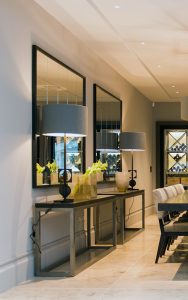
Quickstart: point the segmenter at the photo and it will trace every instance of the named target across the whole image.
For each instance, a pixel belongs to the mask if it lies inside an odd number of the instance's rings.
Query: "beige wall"
[[[160,102],[155,104],[153,108],[153,118],[154,122],[159,121],[181,121],[181,107],[180,102]]]
[[[32,44],[36,44],[48,52],[87,77],[87,104],[89,108],[89,131],[87,139],[87,166],[92,163],[93,144],[92,113],[92,97],[93,83],[97,83],[122,99],[123,103],[123,127],[127,130],[134,130],[145,131],[147,135],[147,148],[145,153],[135,153],[135,165],[138,170],[138,187],[146,189],[146,200],[147,206],[151,205],[151,176],[149,172],[149,167],[151,163],[151,143],[152,139],[151,122],[151,103],[91,51],[51,17],[47,14],[35,3],[31,0],[1,0],[0,5],[0,39],[1,43],[0,52],[1,61],[0,76],[1,106],[0,115],[1,151],[0,160],[1,169],[0,178],[1,187],[0,192],[1,205],[0,216],[0,234],[1,238],[0,257],[0,291],[14,285],[31,277],[33,273],[33,261],[32,244],[29,236],[31,232],[32,214],[32,205],[37,201],[54,199],[59,192],[55,189],[32,189],[31,180],[31,142],[32,120],[31,79],[32,74],[31,63],[31,50]],[[68,248],[67,227],[67,217],[61,218],[57,226],[55,218],[50,218],[51,230],[50,237],[55,233],[55,237],[59,238],[57,230],[63,231],[62,243]],[[83,233],[83,226],[78,226],[81,237]],[[83,217],[79,216],[78,222],[83,225]],[[83,242],[78,236],[78,244]],[[127,157],[125,165],[129,165]]]

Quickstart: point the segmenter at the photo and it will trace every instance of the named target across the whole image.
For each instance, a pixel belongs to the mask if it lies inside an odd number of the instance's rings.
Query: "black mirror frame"
[[[37,142],[36,138],[37,118],[37,109],[36,111],[37,103],[37,51],[39,51],[62,66],[66,68],[83,79],[83,105],[86,106],[86,79],[84,76],[67,65],[36,45],[32,45],[32,187],[35,188],[50,188],[48,187],[54,188],[55,186],[59,186],[59,184],[55,185],[53,185],[37,186],[36,181],[36,174],[37,152]],[[83,172],[85,172],[86,152],[86,139],[87,138],[83,137],[83,151],[82,160],[83,168]]]
[[[114,98],[120,102],[120,132],[122,129],[122,100],[115,96],[110,92],[106,90],[102,87],[97,84],[93,84],[93,161],[96,162],[96,120],[97,114],[96,116],[97,100],[97,88],[98,88],[109,95],[110,96]],[[122,168],[122,159],[121,161],[121,170]]]

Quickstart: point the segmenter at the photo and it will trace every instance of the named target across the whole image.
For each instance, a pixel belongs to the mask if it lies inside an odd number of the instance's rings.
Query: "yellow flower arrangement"
[[[41,174],[42,173],[44,172],[45,168],[46,167],[42,167],[39,163],[36,163],[36,169],[37,173]]]
[[[58,166],[55,160],[54,159],[52,163],[48,162],[46,165],[47,167],[50,171],[50,173],[56,173],[58,169]]]

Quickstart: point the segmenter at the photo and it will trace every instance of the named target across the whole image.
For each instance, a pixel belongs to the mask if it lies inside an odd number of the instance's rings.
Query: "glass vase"
[[[77,177],[77,181],[73,190],[73,196],[75,200],[87,200],[92,199],[97,197],[97,175],[95,174],[91,174],[86,176],[84,175],[82,175]]]
[[[43,173],[37,173],[36,176],[36,180],[37,186],[43,185]]]
[[[59,184],[58,183],[58,173],[54,172],[50,174],[50,181],[51,185]]]
[[[115,175],[116,186],[118,191],[120,192],[124,192],[128,189],[129,185],[130,178],[129,177],[129,173],[127,172],[117,172]]]
[[[96,173],[97,177],[97,182],[103,182],[104,176],[103,178],[103,173],[104,172],[100,171]]]
[[[88,178],[90,190],[90,199],[98,197],[97,196],[97,173],[94,173],[87,176],[90,178]]]

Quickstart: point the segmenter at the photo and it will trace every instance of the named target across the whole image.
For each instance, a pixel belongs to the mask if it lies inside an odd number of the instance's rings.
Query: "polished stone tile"
[[[35,289],[35,288],[24,290],[20,290],[18,294],[15,289],[15,292],[6,293],[6,295],[2,295],[2,297],[0,297],[0,299],[13,299],[20,300],[33,299],[37,300],[41,299],[50,300],[56,300],[65,299],[69,300],[80,299],[102,299],[102,297],[103,293],[104,295],[105,289],[94,289],[90,288],[78,289],[71,288],[67,289],[61,288],[63,287],[50,288],[46,287],[45,289]]]
[[[148,300],[159,300],[163,299],[168,300],[174,300],[176,299],[185,300],[187,299],[187,295],[181,289],[173,290],[157,290],[153,288],[154,289],[140,289],[135,286],[134,288],[130,289],[125,289],[127,288],[121,289],[115,289],[106,291],[106,292],[102,297],[102,299],[106,299],[110,300],[112,299],[121,300],[125,299],[126,300],[135,300],[139,299]]]

